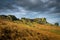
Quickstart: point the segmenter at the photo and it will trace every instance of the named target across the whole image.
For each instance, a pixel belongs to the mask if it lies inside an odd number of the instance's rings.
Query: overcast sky
[[[46,20],[51,23],[59,22],[60,24],[60,0],[0,0],[0,15],[14,15],[19,18],[23,17],[32,18],[40,18],[44,17],[48,19]]]

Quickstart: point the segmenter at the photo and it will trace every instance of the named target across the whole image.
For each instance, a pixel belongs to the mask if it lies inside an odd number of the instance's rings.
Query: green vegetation
[[[60,30],[51,30],[49,31],[60,35]]]
[[[53,25],[53,24],[47,22],[46,18],[39,18],[31,19],[23,17],[24,18],[19,19],[17,18],[13,15],[0,15],[0,19],[8,20],[13,21],[18,23],[22,22],[22,23],[30,25],[34,22],[38,23],[39,24],[51,25]],[[59,23],[55,23],[54,25],[57,26],[59,26]]]
[[[58,34],[60,35],[60,30],[56,30],[52,29],[51,30],[40,28],[40,30],[47,31]]]
[[[55,23],[56,26],[59,26],[59,23]]]

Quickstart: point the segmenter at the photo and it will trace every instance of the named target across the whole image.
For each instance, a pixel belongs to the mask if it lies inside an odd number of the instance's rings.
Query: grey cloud
[[[14,9],[13,5],[12,7],[13,1],[9,0],[0,0],[0,9]]]
[[[60,0],[49,0],[45,2],[44,2],[40,0],[30,1],[32,0],[0,0],[0,10],[3,9],[13,9],[11,10],[16,9],[18,9],[12,5],[14,5],[22,7],[26,9],[26,10],[33,11],[43,11],[41,12],[45,11],[49,11],[50,9],[55,7],[55,11],[54,9],[53,12],[58,13],[60,13]]]
[[[33,11],[43,11],[41,12],[46,11],[48,11],[52,8],[56,7],[55,10],[52,11],[55,13],[59,13],[60,11],[60,0],[50,0],[46,2],[40,1],[42,0],[37,0],[37,1],[34,5],[34,1],[32,4],[29,0],[16,0],[15,2],[16,4],[25,8],[28,10]]]

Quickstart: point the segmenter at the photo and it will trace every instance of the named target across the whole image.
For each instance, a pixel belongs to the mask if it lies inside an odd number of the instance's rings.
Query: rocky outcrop
[[[19,20],[13,15],[0,15],[0,19],[7,20],[13,20],[11,21],[15,20]]]

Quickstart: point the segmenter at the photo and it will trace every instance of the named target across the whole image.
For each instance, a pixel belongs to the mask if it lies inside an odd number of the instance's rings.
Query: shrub
[[[59,23],[55,23],[56,26],[59,26]]]

